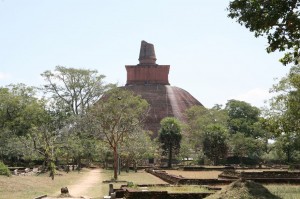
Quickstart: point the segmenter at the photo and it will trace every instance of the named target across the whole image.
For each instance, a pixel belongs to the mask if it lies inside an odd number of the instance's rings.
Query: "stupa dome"
[[[186,119],[184,113],[187,109],[195,105],[203,106],[203,105],[188,92],[181,88],[169,85],[168,77],[170,65],[160,65],[156,64],[156,58],[153,44],[142,41],[141,46],[139,59],[140,63],[136,65],[126,65],[127,75],[127,83],[123,88],[130,90],[139,95],[144,99],[150,104],[150,110],[146,119],[145,124],[145,129],[153,132],[153,137],[157,137],[157,134],[160,128],[160,122],[163,118],[168,117],[175,117],[185,123]]]

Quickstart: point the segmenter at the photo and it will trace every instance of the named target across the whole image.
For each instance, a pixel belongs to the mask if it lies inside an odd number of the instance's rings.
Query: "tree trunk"
[[[54,180],[55,170],[56,165],[55,167],[55,161],[51,159],[49,161],[50,164],[49,165],[50,174],[49,172],[49,178],[50,176],[52,180]]]
[[[118,171],[118,159],[117,148],[115,145],[113,148],[114,162],[114,179],[117,180],[118,174],[117,169]]]
[[[287,150],[286,156],[287,154],[287,162],[290,163],[291,161],[291,151],[289,147]]]
[[[133,167],[135,172],[137,172],[137,164],[136,160],[133,160]]]
[[[82,166],[81,165],[81,156],[78,156],[77,159],[77,168],[75,168],[79,171],[78,172],[80,171]]]
[[[169,151],[168,164],[168,168],[171,168],[172,166],[172,145],[171,143],[169,147]]]
[[[127,157],[126,162],[126,173],[129,173],[129,159]]]

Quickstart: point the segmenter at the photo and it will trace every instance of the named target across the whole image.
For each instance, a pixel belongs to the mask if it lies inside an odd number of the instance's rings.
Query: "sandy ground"
[[[89,194],[89,189],[95,187],[96,184],[102,179],[101,176],[101,169],[92,169],[94,170],[90,170],[90,172],[74,184],[72,185],[67,186],[69,191],[70,195],[75,196],[88,196]]]
[[[68,185],[69,194],[75,198],[67,198],[70,199],[85,198],[89,198],[88,195],[89,195],[89,191],[91,188],[95,188],[97,183],[99,183],[100,180],[102,180],[101,173],[101,169],[95,169],[91,170],[84,176],[73,184]],[[54,199],[51,197],[47,197],[44,199]],[[60,193],[60,191],[55,194],[55,195],[59,195]],[[59,199],[63,199],[65,198],[61,198]]]

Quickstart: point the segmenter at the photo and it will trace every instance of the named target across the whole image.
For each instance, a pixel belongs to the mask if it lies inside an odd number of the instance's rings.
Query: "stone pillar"
[[[109,184],[109,192],[108,194],[110,197],[113,192],[113,184]]]

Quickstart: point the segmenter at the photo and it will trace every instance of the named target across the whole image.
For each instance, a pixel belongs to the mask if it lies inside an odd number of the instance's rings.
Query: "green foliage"
[[[273,129],[274,135],[275,141],[276,139],[275,148],[277,151],[282,150],[285,154],[286,159],[288,162],[295,161],[294,156],[295,153],[298,153],[300,144],[300,138],[299,134],[300,130],[300,65],[291,68],[289,74],[285,77],[280,80],[278,84],[274,85],[272,91],[277,93],[278,95],[271,99],[271,106],[268,117],[269,123],[270,128]]]
[[[2,162],[0,160],[0,175],[4,175],[9,177],[10,175],[11,177],[11,173],[7,166]]]
[[[203,162],[203,154],[212,161],[216,164],[218,164],[219,160],[223,159],[227,153],[227,125],[228,115],[227,111],[223,109],[220,105],[216,105],[212,108],[208,109],[202,106],[195,106],[187,110],[186,113],[188,121],[188,129],[190,137],[189,138],[193,146],[192,148],[199,157],[199,161]]]
[[[146,159],[153,158],[156,150],[159,147],[157,147],[155,142],[151,140],[149,133],[150,135],[150,133],[141,129],[137,129],[137,130],[131,133],[126,137],[124,137],[124,141],[120,147],[119,152],[123,161],[126,162],[126,166],[129,167],[130,162],[131,163],[133,164],[135,169],[136,169],[138,163],[141,163],[141,161]]]
[[[217,165],[221,162],[219,161],[226,158],[228,152],[227,139],[226,129],[224,127],[217,125],[212,125],[208,127],[207,126],[206,131],[203,135],[203,149],[202,149],[204,153],[209,159],[213,161],[214,165]]]
[[[127,187],[132,188],[137,188],[137,185],[132,182],[127,182]]]
[[[13,134],[20,136],[25,135],[30,131],[30,129],[41,122],[40,113],[44,111],[43,108],[44,104],[42,100],[38,100],[35,96],[35,89],[32,87],[28,87],[23,84],[18,84],[16,85],[10,85],[5,88],[0,88],[0,128],[7,129]]]
[[[47,83],[43,88],[44,92],[48,94],[52,94],[51,98],[52,97],[56,102],[61,104],[66,112],[77,115],[85,113],[86,109],[93,104],[99,100],[102,95],[106,90],[113,85],[105,85],[103,79],[104,81],[105,76],[100,74],[99,75],[97,70],[77,69],[73,68],[69,68],[62,66],[56,66],[55,71],[46,71],[41,74],[44,78]]]
[[[172,157],[173,153],[176,154],[180,153],[179,152],[181,139],[182,139],[181,130],[181,125],[178,119],[171,117],[166,117],[160,122],[161,126],[159,133],[159,140],[162,144],[162,147],[165,152],[168,153],[168,167],[171,167]]]
[[[120,145],[127,137],[141,129],[142,123],[145,117],[149,106],[146,100],[143,99],[139,96],[134,95],[133,93],[124,89],[118,88],[109,90],[89,111],[85,120],[89,125],[90,133],[97,138],[102,140],[108,144],[113,151],[114,157],[114,178],[117,179],[117,158],[118,152]]]
[[[203,133],[205,133],[207,127],[211,126],[212,125],[219,125],[224,127],[228,126],[227,125],[228,116],[227,111],[223,110],[219,105],[217,105],[212,108],[208,109],[202,106],[194,106],[189,109],[186,111],[186,115],[188,120],[187,130],[192,137],[197,139],[190,139],[194,141],[195,141],[194,145],[202,145],[198,143],[202,142],[201,138]]]
[[[36,92],[35,88],[27,86],[23,84],[18,84],[14,85],[10,85],[5,88],[0,88],[0,144],[0,158],[5,159],[12,162],[12,164],[17,164],[18,162],[13,160],[24,160],[25,156],[35,158],[36,156],[31,149],[28,148],[30,144],[28,142],[31,138],[32,133],[42,124],[46,122],[45,118],[47,114],[45,108],[45,102],[42,98],[41,100],[36,97],[35,98]]]
[[[299,58],[300,36],[300,15],[299,8],[300,4],[298,0],[274,0],[270,1],[252,0],[234,0],[229,3],[228,12],[229,12],[228,16],[233,19],[236,19],[238,23],[244,26],[254,33],[256,37],[261,36],[266,36],[268,40],[267,52],[282,51],[286,51],[285,55],[280,61],[285,65],[291,63],[298,64]]]
[[[242,133],[237,133],[233,135],[230,138],[229,144],[234,155],[241,158],[242,161],[242,157],[247,157],[258,160],[261,156],[263,153],[263,149],[264,144],[260,139],[256,139],[251,137],[246,136]]]
[[[229,100],[227,103],[225,108],[228,112],[228,124],[229,132],[232,134],[239,132],[251,137],[256,138],[260,136],[260,132],[256,131],[255,127],[255,123],[259,121],[259,117],[260,111],[257,107],[251,106],[250,104],[243,101],[233,100]]]

